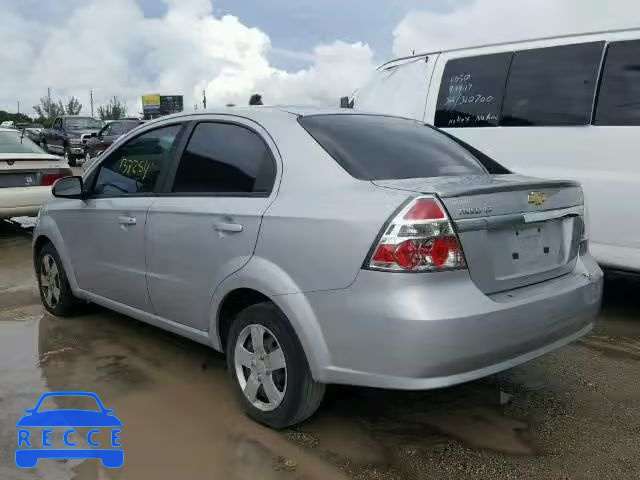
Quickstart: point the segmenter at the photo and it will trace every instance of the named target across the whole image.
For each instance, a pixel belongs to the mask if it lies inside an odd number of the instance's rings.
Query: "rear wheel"
[[[303,421],[314,413],[324,397],[325,385],[314,381],[311,374],[305,354],[289,322],[276,306],[270,303],[261,303],[249,307],[238,314],[230,329],[226,350],[228,369],[244,411],[254,420],[273,428],[283,428]]]
[[[45,309],[54,315],[59,316],[69,316],[75,312],[81,303],[78,299],[73,296],[70,286],[59,256],[54,246],[49,242],[40,251],[36,260],[36,274],[38,282],[41,299]]]

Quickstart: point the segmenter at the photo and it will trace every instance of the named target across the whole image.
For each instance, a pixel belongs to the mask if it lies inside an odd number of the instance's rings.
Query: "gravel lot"
[[[228,383],[223,356],[204,347],[114,313],[97,308],[78,318],[60,319],[42,313],[32,270],[29,232],[5,223],[0,230],[0,479],[202,479],[423,479],[460,478],[489,479],[567,479],[640,478],[640,304],[634,296],[640,294],[640,280],[611,276],[605,284],[605,301],[600,324],[591,336],[534,362],[483,380],[443,390],[415,393],[383,391],[333,386],[317,415],[297,428],[278,433],[257,426],[240,414]],[[43,392],[53,390],[93,390],[123,421],[124,468],[106,471],[98,461],[41,461],[36,469],[18,470],[13,459],[17,436],[15,425],[25,408],[31,408]]]

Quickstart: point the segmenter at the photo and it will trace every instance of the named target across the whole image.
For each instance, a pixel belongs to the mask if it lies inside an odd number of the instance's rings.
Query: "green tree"
[[[0,123],[7,121],[13,121],[16,125],[20,123],[33,123],[32,119],[26,115],[22,113],[13,113],[7,112],[3,110],[0,110]]]
[[[126,116],[127,111],[127,107],[116,95],[110,99],[108,104],[104,105],[98,107],[98,114],[102,120],[117,120],[122,118]]]
[[[34,106],[33,108],[37,114],[40,120],[47,122],[56,117],[65,114],[65,109],[63,104],[61,100],[56,101],[47,96],[48,97],[41,97],[39,104]]]
[[[68,100],[65,107],[66,113],[69,115],[79,115],[82,109],[82,105],[76,97],[72,96],[68,99]]]

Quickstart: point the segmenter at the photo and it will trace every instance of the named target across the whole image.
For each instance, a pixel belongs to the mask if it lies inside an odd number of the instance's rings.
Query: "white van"
[[[487,154],[513,171],[534,176],[578,180],[583,184],[588,211],[591,252],[602,265],[614,269],[640,272],[640,212],[634,199],[640,199],[640,29],[634,29],[566,36],[437,52],[396,59],[379,67],[370,82],[357,91],[351,101],[356,109],[397,114],[419,119],[442,129]]]

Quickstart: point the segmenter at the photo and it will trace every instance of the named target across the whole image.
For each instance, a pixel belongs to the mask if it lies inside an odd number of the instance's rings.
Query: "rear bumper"
[[[602,272],[593,259],[588,256],[579,259],[573,272],[552,280],[487,297],[476,288],[466,271],[431,274],[410,274],[361,271],[353,285],[347,289],[306,294],[321,328],[330,356],[330,365],[321,366],[318,381],[398,389],[431,389],[462,383],[507,369],[563,346],[589,332],[599,311],[602,293]]]
[[[44,186],[42,187],[17,187],[0,189],[0,219],[22,216],[35,216],[42,204],[52,199],[51,186]]]

